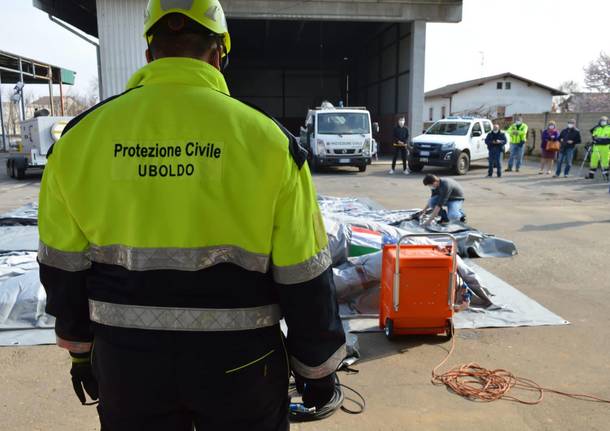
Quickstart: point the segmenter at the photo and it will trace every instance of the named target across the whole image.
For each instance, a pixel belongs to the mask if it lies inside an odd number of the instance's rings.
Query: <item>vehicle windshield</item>
[[[369,116],[365,113],[351,113],[333,112],[333,113],[318,114],[318,134],[332,134],[336,135],[351,134],[370,134],[370,123]]]
[[[470,122],[438,122],[433,125],[427,130],[426,134],[437,135],[464,136],[467,135],[470,126]]]

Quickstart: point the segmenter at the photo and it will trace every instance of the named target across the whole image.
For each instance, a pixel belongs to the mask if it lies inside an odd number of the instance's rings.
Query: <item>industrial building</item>
[[[223,0],[223,6],[228,17],[234,47],[231,58],[231,65],[226,74],[232,95],[258,105],[279,119],[296,134],[309,108],[319,105],[323,100],[355,106],[366,106],[381,127],[380,141],[385,143],[391,139],[392,127],[397,115],[406,115],[411,130],[420,131],[423,123],[426,22],[460,22],[462,14],[462,0],[353,0],[349,1]],[[145,63],[145,43],[142,36],[143,16],[147,0],[32,0],[36,7],[92,36],[99,38],[100,57],[100,87],[104,98],[121,92],[130,75]]]

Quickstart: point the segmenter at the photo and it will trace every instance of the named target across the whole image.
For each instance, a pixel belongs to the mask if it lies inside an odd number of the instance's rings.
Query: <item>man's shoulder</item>
[[[88,117],[94,113],[99,112],[107,107],[112,102],[129,93],[133,90],[140,88],[141,87],[134,87],[120,94],[109,97],[87,109],[76,116],[69,121],[64,128],[61,135],[63,139],[71,130],[75,128]],[[54,148],[58,143],[62,142],[62,140],[57,141],[59,142],[52,144],[47,153],[47,158],[51,156],[53,152]]]
[[[292,158],[300,170],[307,160],[307,152],[299,143],[298,139],[278,120],[264,109],[250,102],[227,96],[232,100],[241,106],[245,111],[259,122],[268,126],[267,130],[275,130],[274,134],[284,137],[287,141],[289,151]]]

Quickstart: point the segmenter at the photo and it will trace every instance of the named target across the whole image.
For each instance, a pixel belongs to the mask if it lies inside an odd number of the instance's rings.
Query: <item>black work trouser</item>
[[[395,148],[394,146],[394,151],[392,163],[392,169],[395,169],[397,158],[399,154],[401,155],[403,166],[403,170],[407,170],[407,151],[406,147],[402,147],[396,146]]]
[[[289,429],[288,414],[288,360],[279,325],[268,328],[250,331],[217,333],[191,333],[131,330],[117,330],[112,337],[96,335],[93,352],[93,369],[99,384],[99,413],[102,431],[191,431],[194,424],[197,431],[220,430],[285,431]]]

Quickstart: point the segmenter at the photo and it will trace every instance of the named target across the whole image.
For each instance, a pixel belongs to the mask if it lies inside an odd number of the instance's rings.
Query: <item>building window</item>
[[[501,82],[497,82],[497,89],[500,90],[503,88],[503,83]]]
[[[504,88],[506,90],[511,90],[511,82],[506,82]]]
[[[446,107],[444,106],[442,106],[441,111],[441,117],[442,119],[446,118]]]
[[[434,111],[433,107],[430,107],[429,110],[429,121],[434,121],[433,119],[433,115]]]

